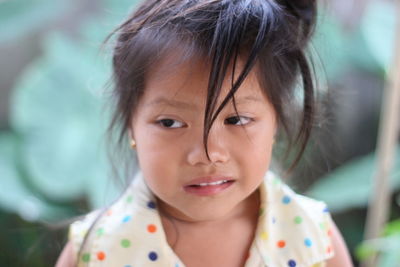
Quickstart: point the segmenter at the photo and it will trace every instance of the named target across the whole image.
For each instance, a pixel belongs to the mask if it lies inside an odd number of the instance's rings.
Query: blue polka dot
[[[304,243],[307,247],[311,247],[312,245],[312,241],[308,238],[307,237],[304,241]]]
[[[328,206],[327,208],[326,206],[323,210],[324,213],[325,211],[325,213],[329,212]]]
[[[275,224],[276,222],[276,218],[274,217],[272,217],[272,223]]]
[[[122,221],[124,223],[125,223],[131,220],[132,216],[128,215],[124,217]]]
[[[291,202],[291,198],[288,196],[284,196],[282,199],[283,204],[289,204]]]
[[[157,253],[152,251],[153,252],[150,252],[148,256],[151,261],[156,261],[158,257]]]
[[[288,266],[293,267],[295,267],[297,265],[295,261],[293,260],[289,260],[288,262]]]
[[[152,201],[150,201],[147,203],[147,207],[152,209],[156,209],[156,203]]]
[[[123,267],[133,267],[130,265],[126,265]]]
[[[179,267],[179,264],[177,263],[176,262],[175,267]]]

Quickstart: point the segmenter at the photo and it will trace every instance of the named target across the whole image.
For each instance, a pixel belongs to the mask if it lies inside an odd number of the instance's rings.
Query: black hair
[[[208,63],[210,72],[207,93],[203,138],[205,150],[208,156],[207,142],[209,133],[213,123],[226,104],[232,101],[235,107],[235,93],[252,69],[256,67],[258,79],[264,94],[270,101],[275,111],[280,128],[287,134],[288,150],[297,145],[298,149],[290,169],[297,164],[307,144],[314,121],[316,109],[315,87],[310,60],[306,53],[307,44],[314,30],[317,7],[316,0],[145,0],[135,10],[108,38],[115,36],[115,44],[113,52],[113,96],[116,103],[109,129],[110,134],[118,128],[118,144],[122,147],[127,146],[127,136],[136,107],[144,92],[149,69],[178,47],[182,58],[202,57]],[[292,134],[291,109],[295,93],[295,88],[299,81],[303,90],[303,101],[299,121],[295,123],[298,127],[295,135]],[[217,100],[220,96],[222,83],[228,74],[229,67],[232,63],[234,71],[239,58],[244,64],[236,80],[232,81],[232,87],[221,103],[217,106]]]
[[[312,0],[295,1],[283,0],[173,0],[165,1],[149,0],[143,2],[129,18],[113,32],[117,37],[113,57],[113,77],[115,84],[113,95],[116,103],[109,131],[119,128],[118,142],[120,146],[126,146],[126,137],[136,107],[145,89],[147,71],[169,53],[179,47],[182,57],[189,58],[199,56],[209,61],[210,69],[204,121],[204,146],[208,157],[207,141],[210,130],[215,119],[228,102],[232,100],[235,105],[234,94],[255,65],[258,69],[258,78],[264,93],[272,104],[277,115],[277,121],[287,136],[289,150],[297,143],[299,149],[290,169],[297,164],[307,144],[315,116],[315,89],[310,63],[304,51],[314,29],[316,14],[316,2]],[[292,134],[288,115],[293,101],[295,84],[300,76],[304,93],[302,114],[296,136]],[[219,106],[216,105],[221,89],[222,84],[230,64],[235,68],[238,57],[244,61],[244,68]]]

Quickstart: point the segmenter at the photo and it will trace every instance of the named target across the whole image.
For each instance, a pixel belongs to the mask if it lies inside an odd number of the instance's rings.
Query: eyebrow
[[[247,95],[247,96],[236,99],[235,99],[236,104],[241,104],[243,102],[260,102],[261,104],[262,100],[260,97],[259,97],[252,95]]]
[[[184,102],[171,99],[168,99],[164,97],[159,97],[148,103],[147,107],[148,106],[161,105],[165,105],[178,108],[185,109],[190,109],[192,110],[197,109],[197,106],[193,104],[191,104]]]
[[[163,97],[158,97],[146,105],[148,106],[161,105],[165,105],[177,108],[184,109],[194,110],[199,109],[197,105],[193,103],[188,103],[172,99],[170,99]],[[236,105],[239,105],[248,102],[257,102],[261,103],[262,101],[260,98],[253,95],[250,95],[243,97],[236,99],[235,98]]]

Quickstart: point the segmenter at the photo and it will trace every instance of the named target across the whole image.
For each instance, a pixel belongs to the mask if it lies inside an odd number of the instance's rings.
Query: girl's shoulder
[[[332,219],[327,206],[323,201],[317,200],[297,193],[285,183],[274,173],[268,172],[266,176],[265,181],[260,188],[261,193],[262,213],[262,218],[260,218],[260,230],[259,247],[262,248],[265,257],[270,259],[272,266],[285,266],[290,262],[296,266],[311,266],[314,264],[321,264],[328,259],[333,257],[334,254],[331,237],[332,233]]]
[[[97,209],[81,217],[72,223],[69,227],[68,237],[69,243],[71,247],[70,249],[75,258],[77,258],[80,250],[84,241],[88,236],[88,234],[95,225],[97,220],[101,217],[104,211]]]
[[[286,217],[291,215],[286,211],[290,210],[298,214],[296,218],[303,216],[308,217],[312,221],[318,221],[322,219],[329,219],[330,217],[329,209],[326,203],[320,200],[314,199],[296,192],[289,186],[284,182],[275,174],[269,171],[266,176],[264,185],[262,189],[266,197],[265,201],[269,204],[271,209],[276,209],[275,212],[279,212],[282,216]]]
[[[147,238],[146,234],[160,231],[159,217],[156,208],[155,199],[140,177],[136,177],[128,187],[113,204],[105,208],[92,211],[71,224],[69,228],[69,240],[72,245],[73,254],[77,256],[78,262],[78,266],[84,266],[90,262],[90,264],[105,262],[112,265],[123,263],[126,257],[135,253],[136,244],[143,244],[143,240]],[[130,253],[126,253],[129,249]]]

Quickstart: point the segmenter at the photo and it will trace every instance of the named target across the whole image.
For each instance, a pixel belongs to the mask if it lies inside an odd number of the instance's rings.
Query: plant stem
[[[397,13],[396,40],[394,48],[394,57],[393,64],[390,70],[383,95],[379,132],[377,147],[377,170],[374,177],[373,193],[370,199],[367,217],[365,235],[366,240],[380,237],[384,226],[388,218],[388,213],[390,205],[391,194],[390,183],[390,172],[393,164],[400,120],[399,116],[400,106],[400,17],[400,1],[395,1],[397,4]],[[362,263],[362,266],[367,267],[377,266],[377,257],[373,256]]]

